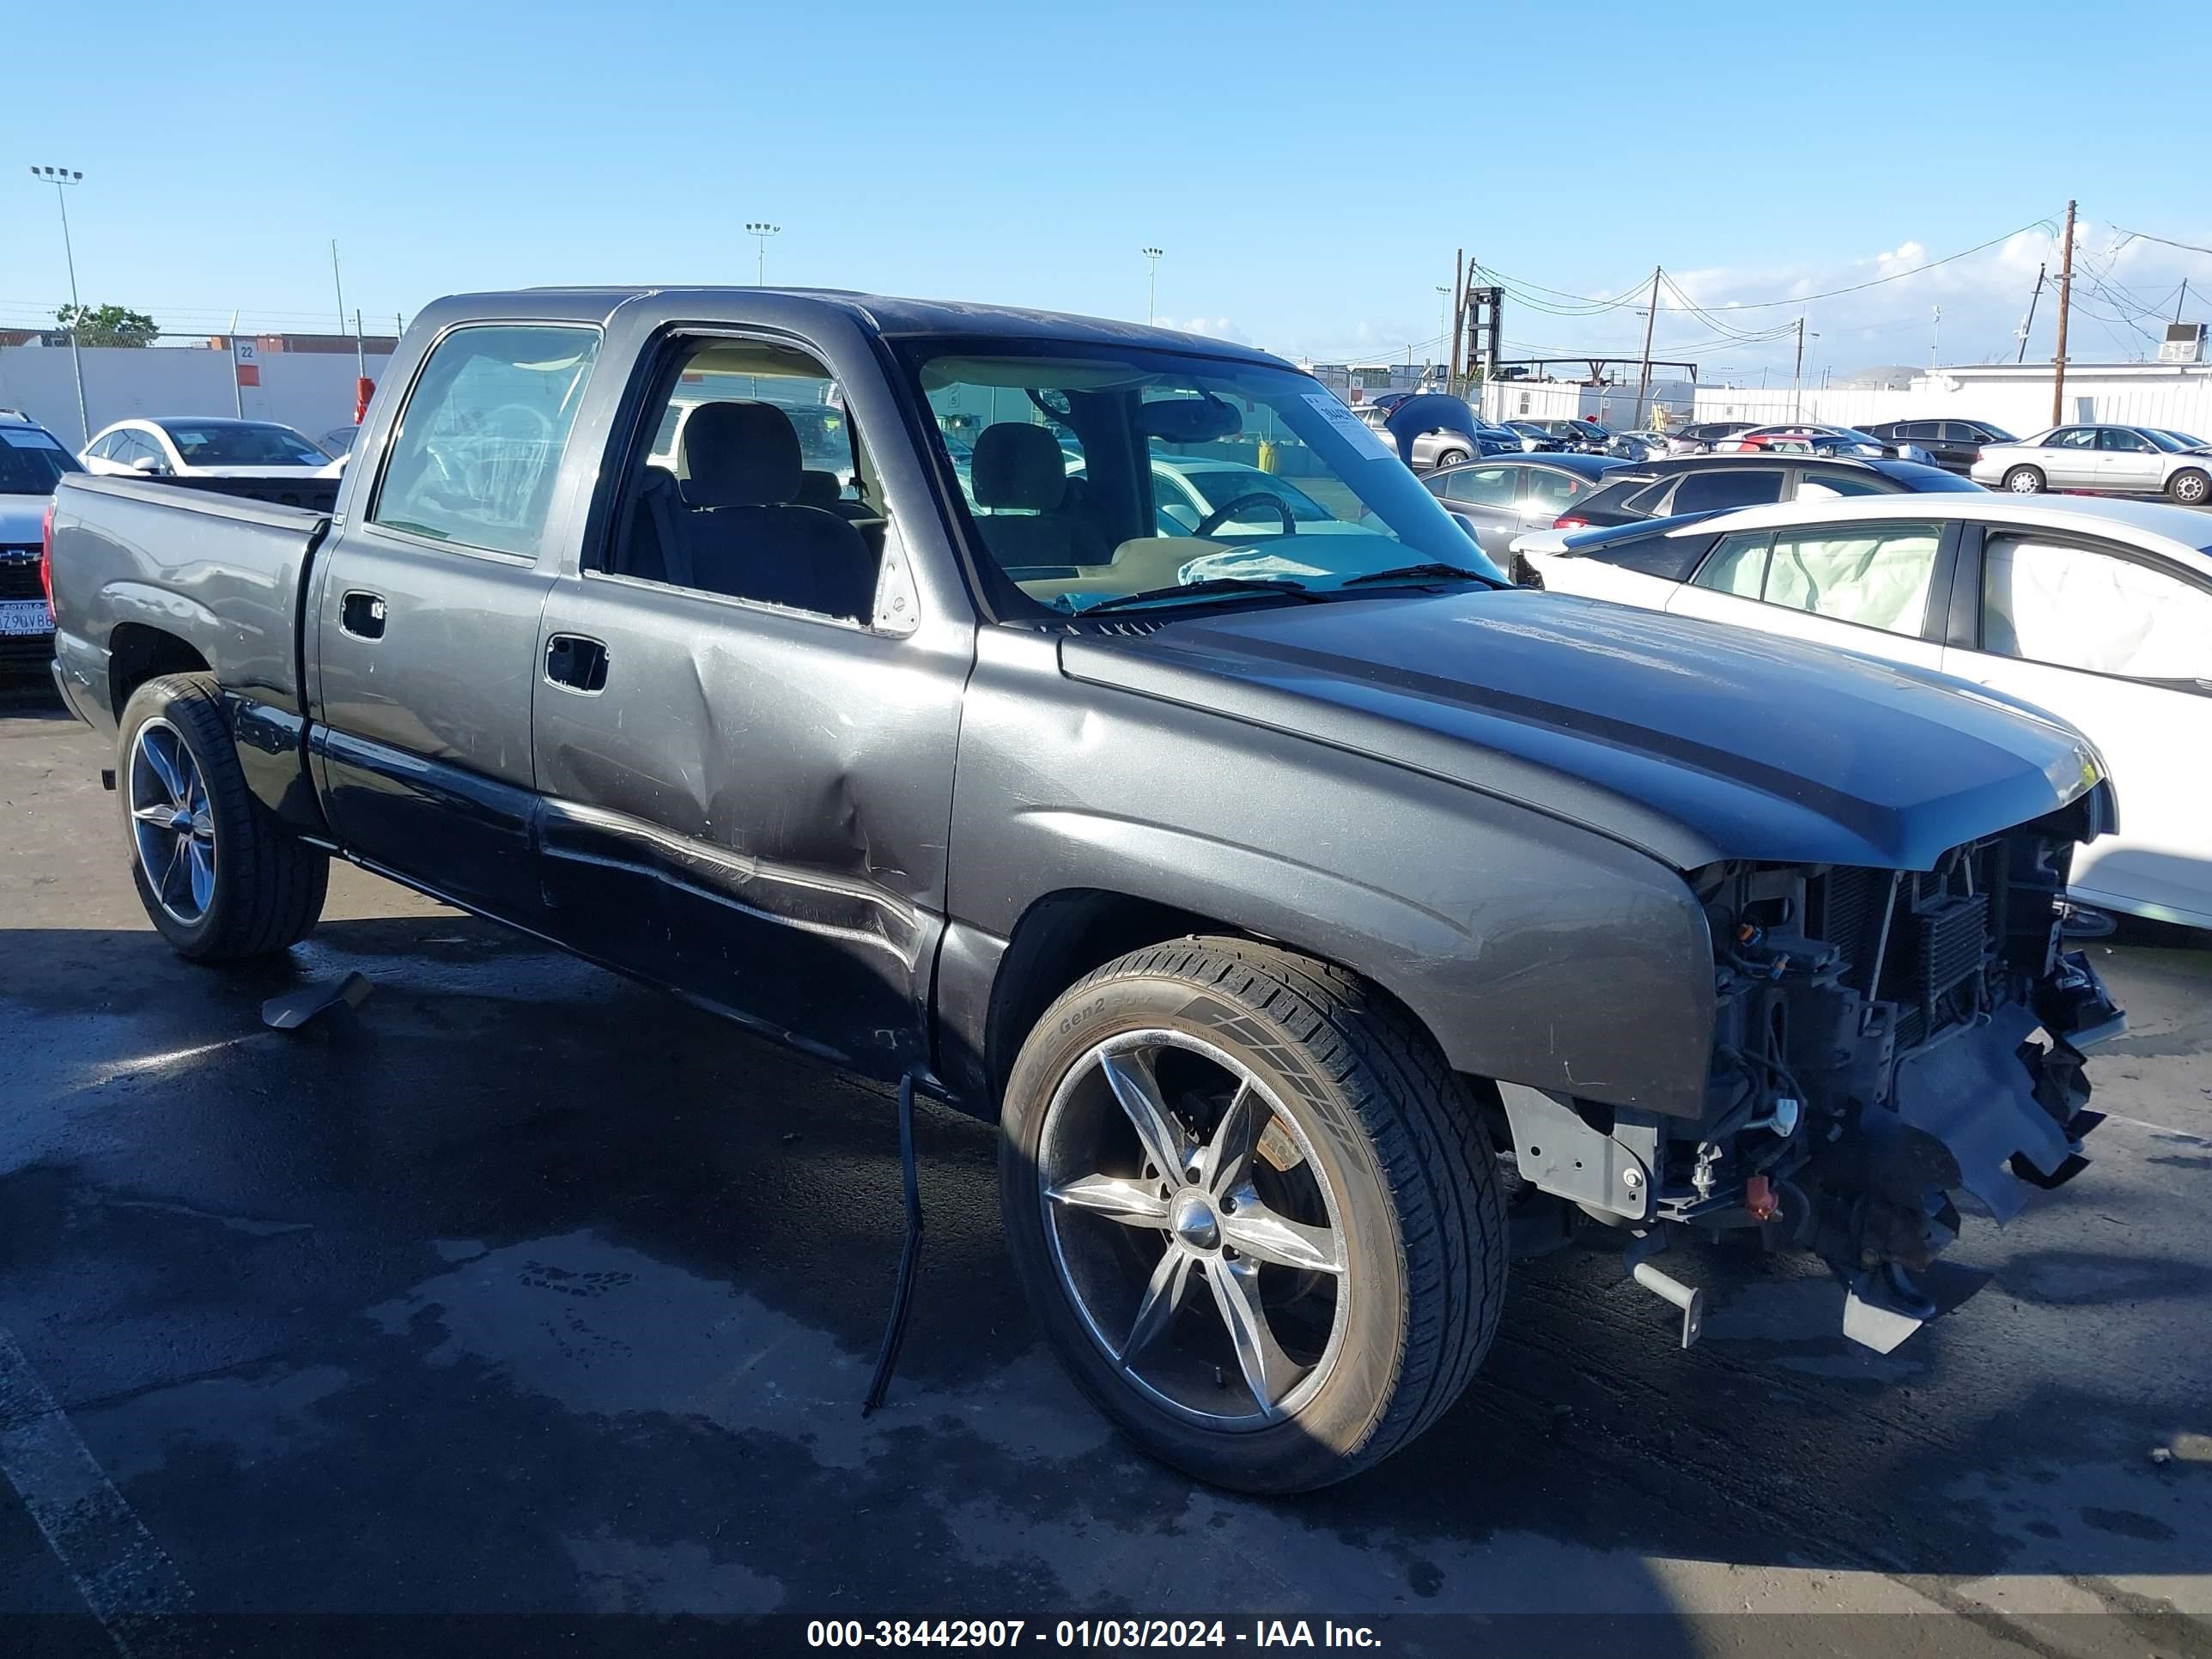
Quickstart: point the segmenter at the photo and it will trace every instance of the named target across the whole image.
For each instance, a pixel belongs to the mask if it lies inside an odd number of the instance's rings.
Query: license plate
[[[0,602],[0,636],[40,635],[54,632],[53,615],[44,599]]]

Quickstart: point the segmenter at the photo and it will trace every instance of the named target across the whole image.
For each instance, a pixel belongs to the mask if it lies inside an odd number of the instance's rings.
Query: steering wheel
[[[1224,524],[1235,519],[1241,509],[1255,506],[1272,509],[1279,516],[1285,536],[1295,535],[1297,520],[1288,502],[1280,496],[1267,492],[1252,492],[1228,501],[1203,518],[1190,533],[1196,538],[1207,538]]]

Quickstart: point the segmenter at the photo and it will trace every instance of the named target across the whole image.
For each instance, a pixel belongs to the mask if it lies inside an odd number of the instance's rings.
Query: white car
[[[2212,499],[2212,446],[2197,435],[2154,428],[2084,423],[2057,428],[2017,442],[1985,445],[1969,470],[1974,482],[2032,495],[2047,489],[2081,489],[2124,494],[2163,494],[2181,505],[2201,507]]]
[[[2212,929],[2212,517],[2171,505],[2089,499],[2029,500],[2002,495],[1911,494],[1782,504],[1567,536],[1540,532],[1516,539],[1516,566],[1545,587],[1808,640],[1972,682],[2069,722],[2103,754],[2118,798],[2119,829],[2077,851],[2069,890],[2082,904]],[[1848,745],[1851,733],[1838,727],[1827,739]]]
[[[94,437],[78,455],[86,468],[95,474],[189,477],[338,477],[344,467],[297,430],[279,423],[215,417],[137,417],[115,422]]]

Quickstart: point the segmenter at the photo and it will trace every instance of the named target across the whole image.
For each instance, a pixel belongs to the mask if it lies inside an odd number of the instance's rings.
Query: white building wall
[[[1593,418],[1613,431],[1629,430],[1638,424],[1638,388],[1634,386],[1593,386],[1577,382],[1522,380],[1490,382],[1483,386],[1480,413],[1488,421]],[[1647,425],[1655,408],[1664,408],[1672,424],[1689,420],[1694,390],[1686,381],[1656,381],[1643,398],[1644,421]]]
[[[355,404],[356,361],[350,354],[264,352],[259,358],[260,386],[234,393],[231,358],[226,351],[202,348],[88,348],[82,352],[87,410],[93,434],[117,420],[140,416],[229,416],[242,412],[246,418],[281,422],[312,437],[351,421]],[[72,447],[81,447],[90,434],[81,431],[70,350],[66,345],[0,347],[0,406],[21,409]],[[373,354],[366,359],[368,377],[380,379],[388,358]]]
[[[1989,422],[2025,437],[2051,426],[2052,370],[2044,366],[1960,366],[1917,376],[1905,390],[1808,389],[1795,396],[1790,390],[1698,387],[1695,399],[1695,419],[1778,422],[1797,418],[1832,424],[1860,425],[1899,419],[1963,418]],[[2212,437],[2212,366],[2083,365],[2069,368],[2060,419],[2155,426]]]

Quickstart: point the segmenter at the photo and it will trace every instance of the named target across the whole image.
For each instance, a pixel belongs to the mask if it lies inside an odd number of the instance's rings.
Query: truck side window
[[[369,517],[386,528],[474,548],[534,557],[539,548],[558,465],[601,338],[596,329],[553,325],[500,325],[458,328],[434,348],[403,409],[386,471]]]
[[[872,621],[885,526],[879,486],[834,380],[823,364],[803,350],[780,343],[732,338],[680,342],[663,376],[670,389],[641,417],[653,434],[646,453],[634,461],[601,572],[860,622]]]

